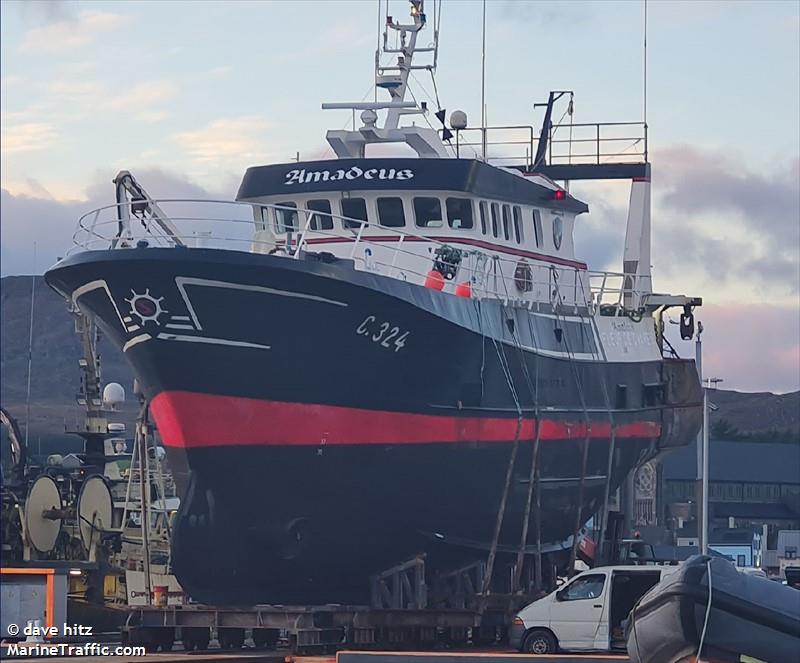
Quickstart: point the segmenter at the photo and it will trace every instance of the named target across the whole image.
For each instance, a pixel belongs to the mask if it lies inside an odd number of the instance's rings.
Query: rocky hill
[[[81,355],[79,340],[74,330],[73,321],[62,298],[46,285],[42,277],[36,278],[35,293],[31,386],[31,430],[43,435],[73,427],[82,420],[83,412],[75,403],[80,377],[77,361]],[[718,409],[711,414],[712,436],[729,439],[779,439],[787,441],[800,440],[800,391],[782,395],[717,390],[710,393],[710,400]],[[27,381],[28,347],[30,316],[31,277],[4,277],[0,283],[0,401],[21,423],[24,418]],[[123,384],[129,397],[124,413],[131,417],[137,407],[132,396],[133,376],[121,352],[102,340],[100,347],[104,382],[115,381]]]
[[[42,277],[36,277],[34,301],[33,342],[31,356],[31,433],[35,435],[48,435],[68,429],[73,430],[82,424],[84,412],[76,403],[75,397],[79,389],[80,379],[78,360],[81,356],[80,340],[74,329],[74,320],[67,310],[65,301],[46,285]],[[24,424],[28,369],[28,352],[32,277],[4,277],[0,283],[0,402],[19,422],[24,433]],[[132,373],[121,352],[102,338],[99,346],[103,382],[117,381],[125,387],[128,400],[121,420],[129,419],[136,406],[133,396],[133,382]]]
[[[709,401],[719,409],[710,414],[711,436],[717,439],[733,440],[742,439],[764,441],[800,441],[800,392],[793,392],[785,394],[759,393],[746,393],[724,390],[711,390],[709,394]]]

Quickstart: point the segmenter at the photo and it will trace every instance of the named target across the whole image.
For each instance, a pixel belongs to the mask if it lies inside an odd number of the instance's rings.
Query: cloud
[[[27,82],[24,76],[17,75],[9,75],[3,76],[0,80],[0,87],[5,91],[23,85]]]
[[[118,85],[112,86],[97,80],[87,79],[85,75],[80,75],[81,66],[73,70],[67,69],[67,74],[49,83],[46,88],[47,97],[36,112],[40,116],[46,115],[60,121],[73,121],[96,117],[99,111],[112,111],[116,114],[124,113],[144,122],[157,122],[169,116],[169,112],[160,106],[177,96],[178,86],[174,81],[167,79],[156,79],[127,84],[121,89]]]
[[[627,216],[626,208],[606,201],[598,197],[590,197],[591,203],[589,215],[578,216],[574,233],[575,245],[575,255],[587,263],[591,270],[621,271],[624,239],[624,229]]]
[[[800,286],[800,183],[798,161],[777,165],[772,173],[751,172],[737,159],[720,152],[680,145],[663,150],[655,158],[658,167],[654,176],[655,207],[659,212],[658,223],[654,225],[654,243],[666,272],[673,275],[692,270],[723,283],[729,280],[747,283],[749,287],[769,288],[771,293],[796,294]]]
[[[4,188],[0,193],[0,206],[2,210],[2,224],[0,228],[0,266],[4,275],[40,273],[72,247],[72,236],[79,218],[91,210],[114,203],[114,191],[111,182],[116,172],[98,173],[85,193],[87,200],[55,200],[47,189],[35,180],[26,181],[21,188],[27,193],[12,193]],[[135,173],[136,178],[154,198],[191,199],[219,199],[230,197],[219,192],[207,190],[181,175],[156,169],[144,169]],[[32,265],[33,239],[37,242],[37,265]]]
[[[39,25],[45,25],[73,19],[77,16],[77,11],[78,3],[70,0],[19,0],[13,3],[18,9],[22,18],[27,22]]]
[[[161,121],[165,119],[170,116],[169,112],[161,110],[162,111],[148,111],[140,111],[135,113],[134,117],[144,122],[152,123]]]
[[[58,135],[54,126],[48,123],[40,122],[27,122],[16,124],[8,124],[4,122],[2,126],[2,149],[3,155],[41,150],[51,147]]]
[[[309,60],[321,57],[328,57],[333,51],[340,54],[346,51],[356,51],[368,45],[374,45],[374,34],[364,30],[360,23],[347,20],[341,20],[332,24],[315,34],[315,39],[304,42],[303,46],[277,55],[276,62],[296,62],[300,60]]]
[[[233,66],[225,65],[212,68],[207,73],[207,77],[214,79],[219,79],[227,77],[233,70]]]
[[[107,33],[123,26],[130,20],[128,16],[108,12],[92,11],[84,11],[76,16],[66,14],[56,19],[30,29],[23,38],[20,50],[27,53],[36,52],[50,52],[76,49],[88,45]]]
[[[264,157],[263,141],[258,139],[261,134],[269,125],[263,118],[256,116],[245,116],[242,117],[216,119],[200,129],[177,133],[172,137],[194,161],[204,164],[214,163],[226,168],[243,166],[251,163],[253,159]]]
[[[584,23],[591,19],[593,13],[591,3],[566,0],[559,2],[543,2],[539,0],[504,0],[500,2],[493,2],[491,7],[493,11],[500,10],[496,15],[503,21],[534,23],[547,27],[560,26],[573,26],[577,23]]]
[[[148,108],[174,97],[177,92],[177,86],[170,80],[161,79],[142,82],[126,89],[123,93],[110,96],[104,107],[111,110],[125,110],[131,107]]]
[[[768,176],[747,170],[741,161],[731,159],[722,153],[681,145],[662,150],[656,157],[659,163],[658,184],[662,188],[661,203],[667,208],[680,212],[691,214],[706,212],[728,212],[736,214],[750,230],[772,242],[772,248],[782,249],[789,245],[796,249],[800,243],[800,160],[781,166]]]

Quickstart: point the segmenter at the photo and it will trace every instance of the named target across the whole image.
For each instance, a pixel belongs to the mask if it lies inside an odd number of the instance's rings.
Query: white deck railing
[[[436,248],[447,246],[459,248],[462,257],[454,284],[470,282],[472,297],[492,297],[531,308],[555,304],[598,311],[602,305],[605,314],[622,314],[629,301],[641,301],[636,290],[625,285],[632,278],[621,273],[588,271],[574,266],[549,265],[533,260],[525,261],[531,269],[527,290],[519,291],[514,274],[521,260],[482,249],[460,247],[457,234],[448,242],[335,214],[278,205],[196,199],[165,199],[155,201],[175,228],[175,234],[168,234],[160,224],[144,214],[133,215],[134,206],[141,208],[142,202],[112,204],[89,212],[80,217],[68,255],[82,250],[131,249],[144,240],[150,246],[163,247],[216,248],[255,253],[277,253],[295,259],[301,258],[306,251],[319,249],[356,262],[357,268],[423,284],[432,266]],[[274,234],[275,211],[290,212],[297,215],[298,224],[294,232]],[[119,209],[130,207],[130,233],[120,237]],[[333,220],[334,228],[321,230],[322,220]],[[266,221],[255,221],[253,216],[262,216]]]

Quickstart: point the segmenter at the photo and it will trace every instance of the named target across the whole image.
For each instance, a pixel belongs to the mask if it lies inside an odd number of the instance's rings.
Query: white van
[[[559,589],[527,606],[516,615],[509,632],[510,645],[524,652],[540,654],[551,653],[561,650],[571,651],[590,650],[598,651],[625,650],[625,643],[623,623],[639,598],[669,574],[677,570],[677,566],[642,566],[601,567],[587,570],[578,574]]]

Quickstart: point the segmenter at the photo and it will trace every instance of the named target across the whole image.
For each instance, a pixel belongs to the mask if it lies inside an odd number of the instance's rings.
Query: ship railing
[[[634,302],[644,302],[647,294],[644,288],[637,287],[638,280],[636,275],[607,271],[587,271],[588,287],[593,305],[597,308],[602,307],[614,307],[619,310],[620,315],[634,307]]]
[[[548,165],[570,164],[635,163],[648,162],[648,126],[641,122],[612,122],[610,123],[575,123],[555,125],[551,128],[548,144]]]
[[[148,246],[163,247],[222,248],[258,253],[277,253],[299,260],[307,251],[349,244],[337,257],[351,258],[362,270],[379,272],[387,276],[424,283],[429,274],[437,249],[459,244],[457,235],[449,242],[336,214],[273,204],[205,199],[154,199],[176,230],[170,234],[142,212],[141,200],[108,205],[82,215],[73,237],[74,245],[67,254],[82,250],[129,249],[146,240]],[[453,285],[468,283],[470,296],[495,298],[532,308],[564,306],[596,312],[600,306],[616,306],[621,316],[627,299],[636,295],[634,288],[625,288],[624,275],[611,272],[589,272],[579,267],[546,265],[474,249],[459,249],[461,259]],[[296,215],[294,222],[280,235],[274,234],[276,212]],[[131,219],[129,236],[120,235],[119,210],[129,206]],[[531,268],[522,280],[514,275],[521,262]],[[328,218],[335,223],[335,229],[322,229]],[[369,234],[369,228],[379,229],[380,237]]]
[[[456,131],[453,146],[457,156],[482,158],[484,150],[486,160],[497,165],[524,165],[526,170],[533,170],[544,165],[627,163],[640,163],[648,161],[648,126],[641,122],[611,122],[607,123],[572,123],[552,125],[548,137],[546,164],[534,163],[539,143],[539,135],[532,125],[508,125],[466,128]]]

